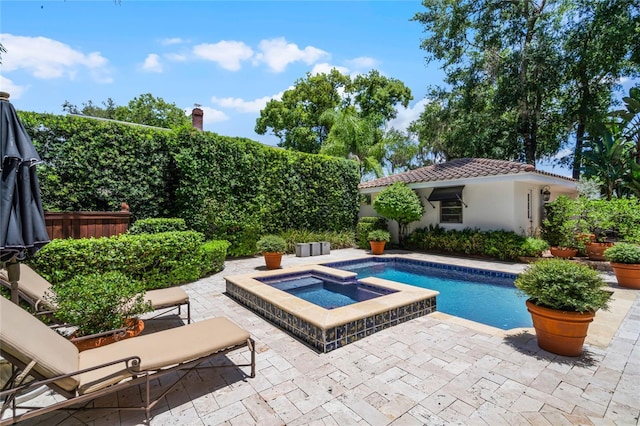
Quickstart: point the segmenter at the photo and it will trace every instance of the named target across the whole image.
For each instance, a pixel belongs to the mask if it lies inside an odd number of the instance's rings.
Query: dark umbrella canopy
[[[40,195],[40,190],[35,166],[41,160],[24,127],[20,121],[13,106],[8,100],[9,94],[0,91],[0,171],[1,175],[0,188],[0,263],[14,263],[23,259],[29,254],[33,254],[44,245],[49,242]]]

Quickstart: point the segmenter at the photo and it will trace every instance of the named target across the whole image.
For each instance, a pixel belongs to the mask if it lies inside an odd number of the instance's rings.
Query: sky
[[[385,76],[399,80],[412,90],[413,99],[408,108],[399,107],[398,117],[388,125],[403,131],[423,111],[429,86],[442,85],[445,75],[438,63],[427,64],[420,43],[423,36],[421,24],[410,20],[417,13],[425,10],[421,2],[413,0],[377,1],[163,1],[121,0],[63,1],[1,0],[0,5],[0,41],[6,49],[0,67],[0,90],[9,92],[11,102],[19,110],[63,115],[62,105],[67,101],[79,107],[90,101],[99,106],[110,98],[118,105],[125,106],[134,98],[147,93],[183,108],[189,115],[196,104],[204,110],[204,129],[224,135],[244,137],[274,146],[280,140],[271,134],[259,135],[253,130],[260,111],[270,99],[279,99],[283,92],[310,73],[328,72],[333,67],[352,76],[375,69]],[[570,171],[539,164],[541,169],[569,176]]]

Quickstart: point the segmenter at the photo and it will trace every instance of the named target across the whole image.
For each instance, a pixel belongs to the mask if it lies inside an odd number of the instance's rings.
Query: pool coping
[[[360,282],[388,289],[395,292],[364,301],[333,309],[326,309],[259,281],[255,278],[293,275],[303,273],[318,273],[344,279],[355,277],[355,273],[316,264],[308,264],[273,270],[224,277],[226,284],[226,294],[238,302],[250,308],[293,334],[322,352],[328,352],[381,330],[436,311],[436,298],[439,292],[383,279],[372,277],[362,278]]]

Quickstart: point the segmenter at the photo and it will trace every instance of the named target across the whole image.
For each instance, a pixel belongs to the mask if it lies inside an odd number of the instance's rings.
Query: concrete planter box
[[[295,247],[297,257],[307,257],[311,255],[311,247],[309,243],[296,243],[296,249]]]
[[[311,247],[311,256],[316,256],[321,254],[321,244],[318,242],[313,242],[309,243]]]
[[[321,253],[322,255],[326,255],[330,254],[330,242],[323,241],[325,242],[320,242],[321,249]]]

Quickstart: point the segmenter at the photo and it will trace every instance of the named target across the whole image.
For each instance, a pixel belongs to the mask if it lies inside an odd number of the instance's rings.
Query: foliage
[[[351,248],[355,246],[355,236],[353,230],[337,231],[320,231],[298,230],[290,229],[277,234],[286,240],[287,246],[286,253],[294,253],[297,242],[298,243],[318,242],[325,241],[330,243],[331,248],[336,249]]]
[[[370,241],[380,241],[389,242],[391,238],[391,236],[389,232],[385,230],[376,229],[369,232],[367,236],[367,240]]]
[[[526,237],[524,242],[521,244],[520,249],[521,256],[528,257],[541,257],[543,252],[549,248],[549,244],[545,240],[537,238],[531,237]]]
[[[465,255],[487,256],[501,260],[517,260],[518,257],[527,255],[523,248],[526,238],[511,231],[498,230],[490,231],[482,231],[478,229],[466,228],[462,230],[448,230],[438,225],[429,225],[428,227],[417,229],[410,234],[408,240],[410,248],[443,253]]]
[[[418,153],[418,146],[416,142],[412,140],[408,133],[397,130],[393,127],[384,133],[383,138],[383,142],[385,145],[385,154],[384,158],[385,162],[389,167],[391,174],[409,170],[413,168],[415,164],[415,160]]]
[[[130,204],[133,220],[168,217],[184,219],[188,228],[203,233],[206,239],[230,241],[229,254],[235,256],[254,254],[257,236],[280,231],[283,227],[319,231],[334,231],[353,230],[358,214],[358,185],[360,178],[355,161],[285,151],[269,147],[248,139],[225,137],[209,132],[200,132],[190,128],[163,130],[78,117],[28,113],[19,113],[43,161],[39,171],[43,204],[47,211],[100,211],[119,210],[122,201]]]
[[[584,197],[580,197],[574,201],[577,214],[577,230],[584,233],[592,234],[595,238],[595,242],[606,242],[608,235],[612,235],[615,224],[615,216],[612,210],[615,205],[605,200],[595,200]]]
[[[375,229],[388,230],[387,219],[380,217],[374,217],[364,216],[359,218],[356,228],[356,236],[357,246],[362,249],[369,249],[368,237],[369,232]]]
[[[286,249],[287,245],[286,241],[282,237],[275,235],[264,235],[257,241],[256,246],[257,250],[262,253],[284,253]]]
[[[366,75],[358,75],[352,80],[350,76],[342,74],[334,68],[328,74],[322,73],[314,75],[307,73],[305,78],[296,80],[293,88],[285,91],[281,100],[272,100],[267,103],[256,122],[255,131],[259,134],[264,134],[269,130],[280,139],[279,146],[289,149],[310,153],[318,153],[329,135],[332,122],[320,119],[324,112],[334,110],[340,112],[350,107],[359,111],[360,118],[379,117],[386,122],[397,116],[396,104],[406,107],[412,98],[410,90],[401,81],[383,76],[377,70],[372,70]]]
[[[147,219],[141,219],[136,221],[128,230],[129,234],[157,233],[179,231],[186,231],[187,227],[183,218],[149,218]]]
[[[399,226],[400,246],[404,247],[405,240],[407,233],[407,227],[409,223],[420,220],[424,213],[424,207],[418,195],[403,182],[397,182],[383,189],[374,200],[373,205],[374,210],[382,216],[388,219],[397,221]]]
[[[549,245],[554,247],[577,248],[577,243],[575,236],[577,229],[577,225],[575,217],[577,211],[575,203],[571,199],[565,195],[560,195],[557,199],[552,202],[545,204],[546,216],[542,223],[542,238],[547,241]]]
[[[162,128],[174,128],[192,124],[184,111],[173,103],[167,103],[161,98],[156,98],[148,92],[132,99],[127,106],[117,106],[111,98],[102,102],[104,108],[94,105],[91,100],[83,104],[82,110],[67,101],[63,105],[63,110],[73,114],[81,114],[87,116],[104,118]]]
[[[125,234],[113,237],[74,239],[55,239],[40,250],[31,262],[34,268],[52,283],[66,282],[76,276],[119,271],[134,279],[143,282],[146,290],[168,287],[192,282],[213,272],[217,272],[222,269],[228,245],[226,241],[204,243],[203,234],[193,231],[133,235]]]
[[[530,298],[531,302],[537,305],[552,309],[574,312],[584,312],[595,311],[599,309],[607,309],[610,293],[602,289],[606,285],[598,272],[585,265],[561,259],[549,259],[536,262],[516,278],[515,286]]]
[[[50,298],[58,307],[54,314],[58,321],[76,326],[75,337],[79,337],[128,327],[127,320],[136,318],[141,314],[151,311],[152,307],[150,302],[145,302],[144,294],[145,290],[143,283],[117,271],[86,275],[79,275],[67,281],[54,285],[55,295]]]
[[[630,264],[640,264],[640,245],[633,244],[627,243],[616,243],[611,247],[604,251],[604,255],[607,260],[611,262],[617,263]]]

